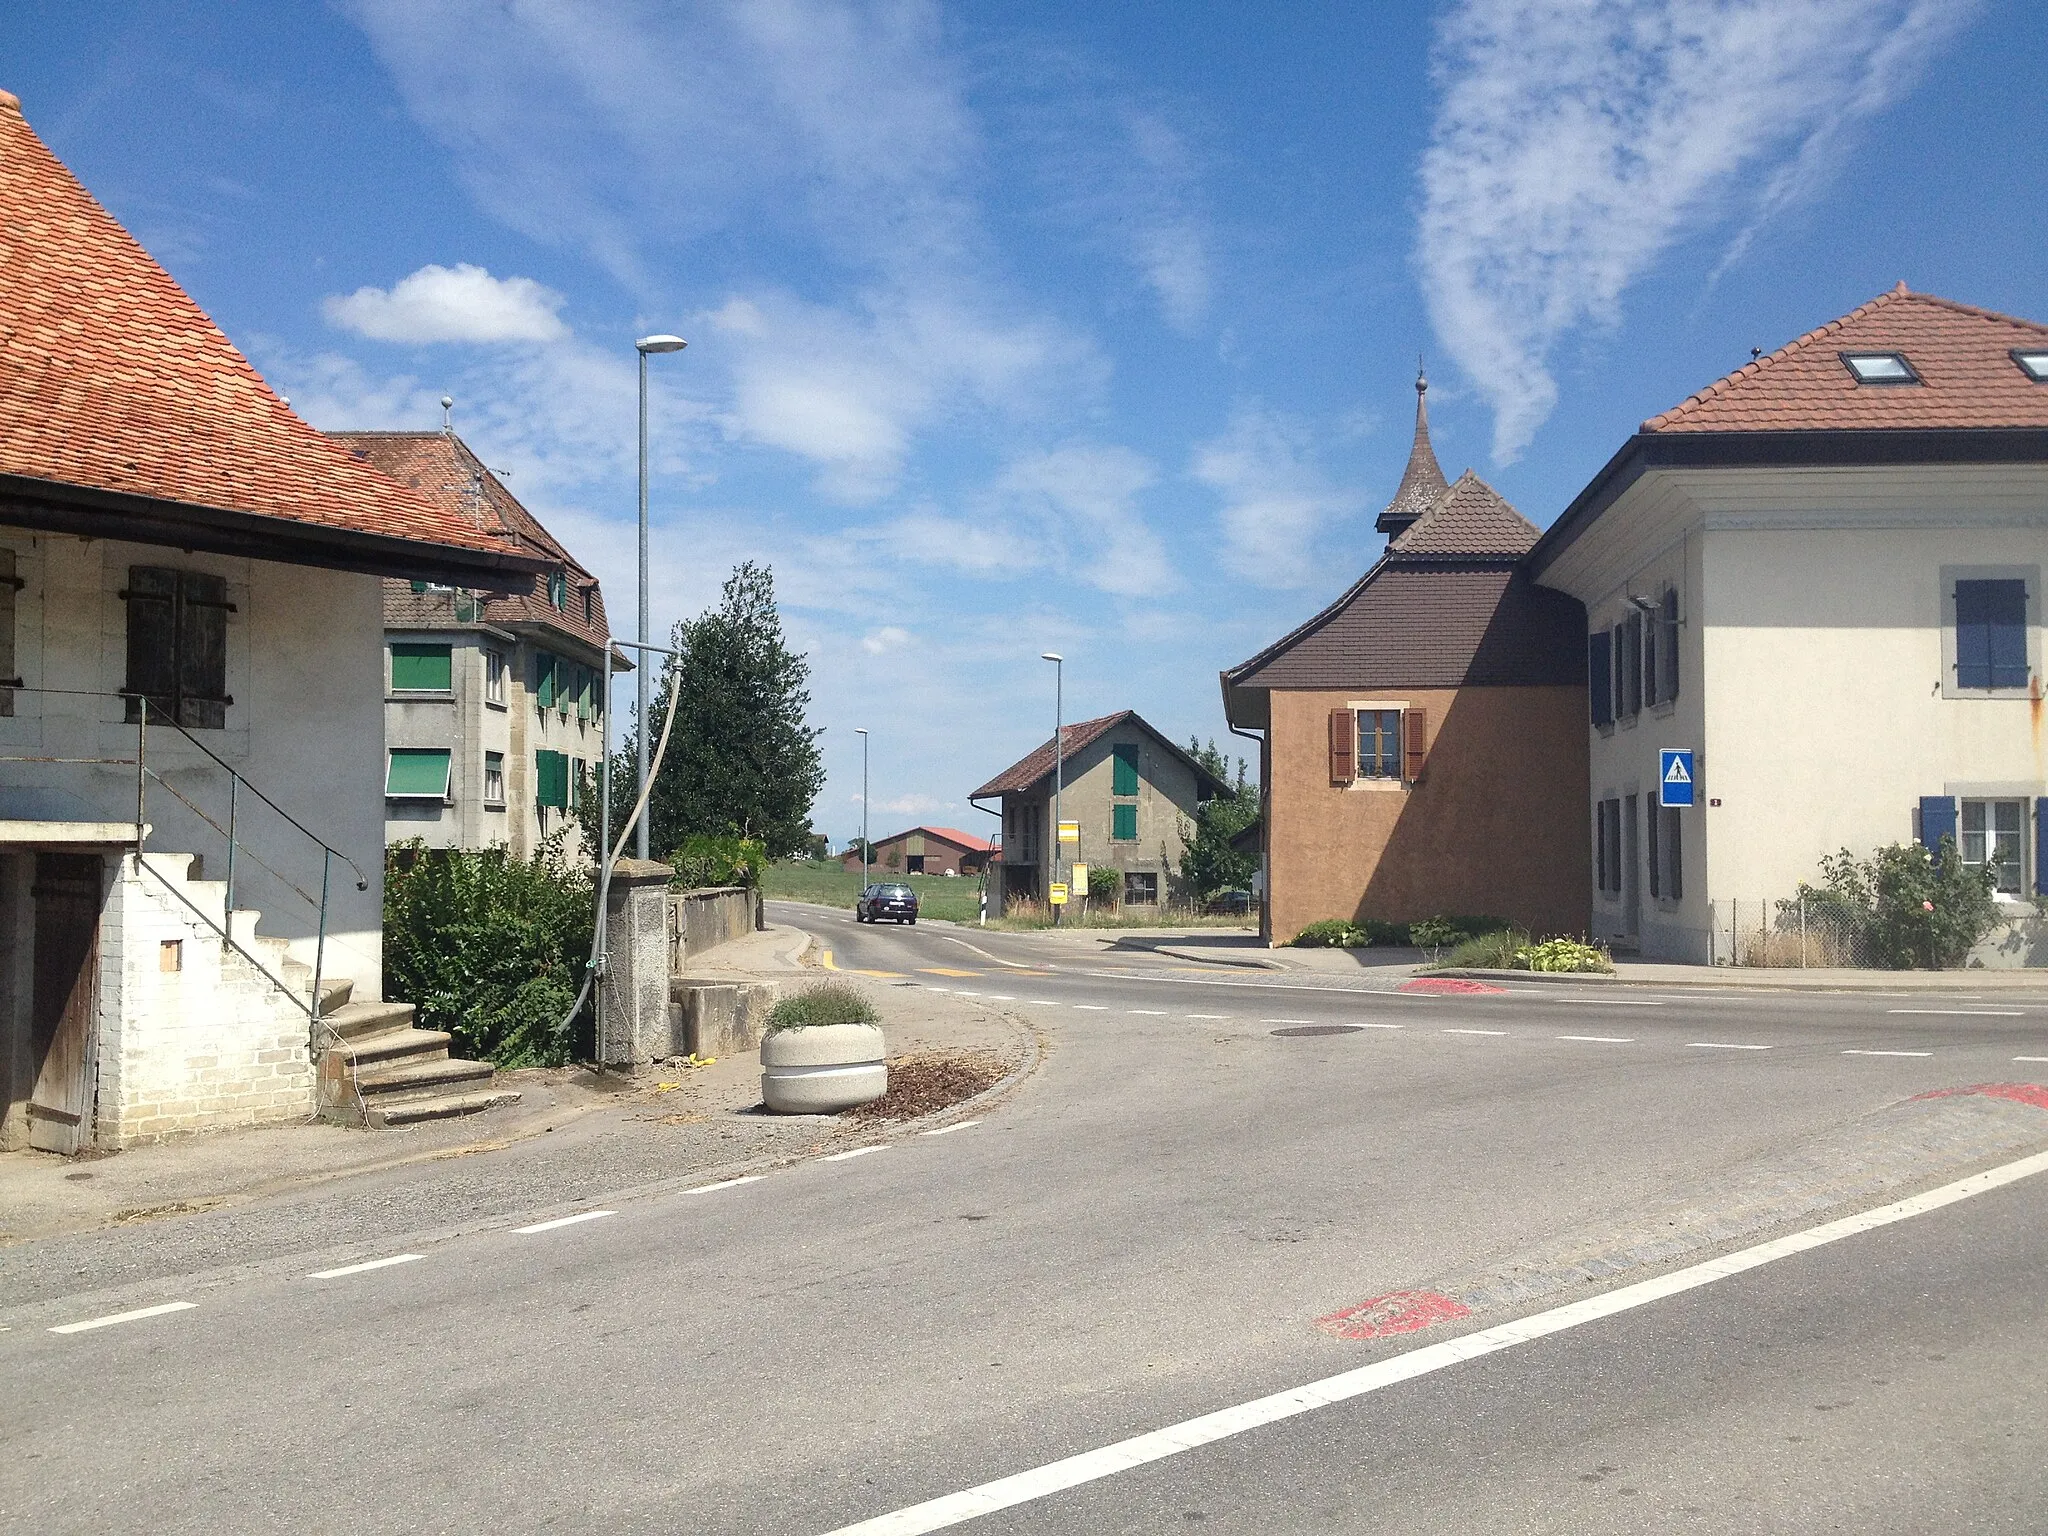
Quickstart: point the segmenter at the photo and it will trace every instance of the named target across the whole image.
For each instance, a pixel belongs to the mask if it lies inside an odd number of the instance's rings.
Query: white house
[[[1546,533],[1529,559],[1538,580],[1581,599],[1589,615],[1595,933],[1648,958],[1725,963],[1732,939],[1803,881],[1817,882],[1822,855],[1954,833],[1967,864],[1991,864],[2013,923],[1977,951],[1983,964],[2042,963],[2030,895],[2048,889],[2048,765],[2042,702],[2042,571],[2048,564],[2048,328],[1899,288],[1739,369],[1643,425]],[[1697,805],[1685,810],[1659,807],[1659,748],[1694,751]]]
[[[588,858],[577,813],[583,793],[595,793],[605,754],[607,670],[632,667],[611,645],[601,586],[453,432],[347,432],[331,434],[362,460],[439,505],[452,517],[475,524],[546,565],[518,591],[480,592],[417,580],[384,583],[386,836],[393,844],[417,838],[434,848],[508,847],[516,856],[529,857],[544,839],[559,836],[570,860]]]
[[[410,1029],[410,1007],[380,1003],[383,709],[381,580],[390,575],[478,587],[529,583],[543,562],[386,478],[295,417],[200,309],[80,185],[28,127],[13,96],[0,92],[0,1146],[118,1146],[203,1127],[305,1118],[317,1107],[316,1076],[364,1111],[377,1091],[412,1099],[489,1080],[488,1065],[447,1062],[446,1037]]]

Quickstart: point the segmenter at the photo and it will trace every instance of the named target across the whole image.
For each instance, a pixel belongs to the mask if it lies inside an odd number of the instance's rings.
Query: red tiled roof
[[[1904,284],[1763,358],[1746,365],[1643,424],[1644,433],[2048,427],[2048,385],[2029,379],[2012,358],[2012,349],[2048,349],[2048,327],[1910,290]],[[1842,352],[1895,352],[1903,355],[1922,382],[1915,384],[1860,384],[1839,357]]]
[[[509,491],[460,438],[445,432],[349,432],[327,434],[360,460],[439,505],[447,515],[467,520],[498,536],[501,542],[546,560],[564,572],[568,582],[568,609],[558,610],[548,598],[548,575],[536,575],[519,591],[487,597],[477,614],[480,623],[532,623],[565,633],[602,652],[608,643],[608,626],[600,584]],[[443,591],[414,592],[409,582],[393,580],[385,584],[386,627],[456,627],[454,595]],[[583,593],[592,595],[593,620],[583,620]]]
[[[294,415],[204,312],[72,175],[28,126],[13,95],[0,91],[0,474],[306,525],[503,555],[506,543],[383,477]]]
[[[1540,536],[1540,530],[1468,468],[1455,483],[1438,495],[1418,518],[1389,541],[1388,554],[1399,561],[1415,558],[1522,555],[1534,546]]]
[[[966,852],[983,853],[991,851],[994,845],[982,839],[953,828],[926,825],[920,825],[884,838],[874,840],[874,846],[878,848],[901,841],[913,835],[921,833],[952,843]]]

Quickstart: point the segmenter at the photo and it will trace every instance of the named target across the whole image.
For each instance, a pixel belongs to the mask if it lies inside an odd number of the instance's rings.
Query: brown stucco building
[[[1523,562],[1540,531],[1470,471],[1447,484],[1429,441],[1423,380],[1419,380],[1415,439],[1400,489],[1375,526],[1391,538],[1380,560],[1329,607],[1221,678],[1226,714],[1234,730],[1260,734],[1266,937],[1283,944],[1313,921],[1332,918],[1410,921],[1437,914],[1498,914],[1541,934],[1584,933],[1590,916],[1584,613],[1578,601],[1532,583]]]

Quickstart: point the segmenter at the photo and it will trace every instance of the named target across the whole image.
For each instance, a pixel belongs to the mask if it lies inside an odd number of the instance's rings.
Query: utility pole
[[[639,362],[638,478],[638,593],[637,638],[641,654],[637,680],[637,791],[645,798],[649,760],[648,725],[648,679],[645,658],[649,651],[648,385],[647,359],[650,354],[677,352],[688,344],[680,337],[658,333],[635,341]],[[636,855],[642,861],[649,860],[651,802],[644,806],[637,822]]]
[[[1056,670],[1056,696],[1054,746],[1055,750],[1053,839],[1048,884],[1058,883],[1062,852],[1061,821],[1063,770],[1063,656],[1058,653],[1042,653],[1041,659],[1054,662]],[[1056,905],[1052,907],[1054,925],[1059,926],[1063,909]]]
[[[861,735],[863,759],[861,840],[862,844],[862,891],[869,883],[871,852],[869,838],[868,807],[869,791],[869,731],[864,728],[856,728],[856,734]]]

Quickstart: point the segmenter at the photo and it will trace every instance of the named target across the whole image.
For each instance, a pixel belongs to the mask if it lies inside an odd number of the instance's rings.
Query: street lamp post
[[[648,706],[648,678],[645,660],[649,638],[648,410],[648,355],[678,352],[687,345],[681,337],[657,333],[635,341],[639,362],[638,468],[638,594],[637,639],[643,652],[637,678],[637,791],[644,797],[648,775],[649,749],[647,728]],[[651,802],[643,807],[637,826],[636,851],[640,860],[648,860]]]
[[[856,728],[856,733],[862,737],[863,764],[862,813],[861,835],[863,862],[862,869],[862,886],[863,892],[869,882],[869,869],[871,853],[868,822],[869,772],[869,731],[864,728]]]
[[[1054,834],[1048,880],[1048,884],[1057,883],[1060,867],[1062,846],[1061,835],[1061,819],[1063,776],[1063,655],[1046,651],[1040,658],[1054,663],[1056,671],[1054,810]],[[1062,915],[1062,907],[1053,906],[1053,922],[1058,925]]]

